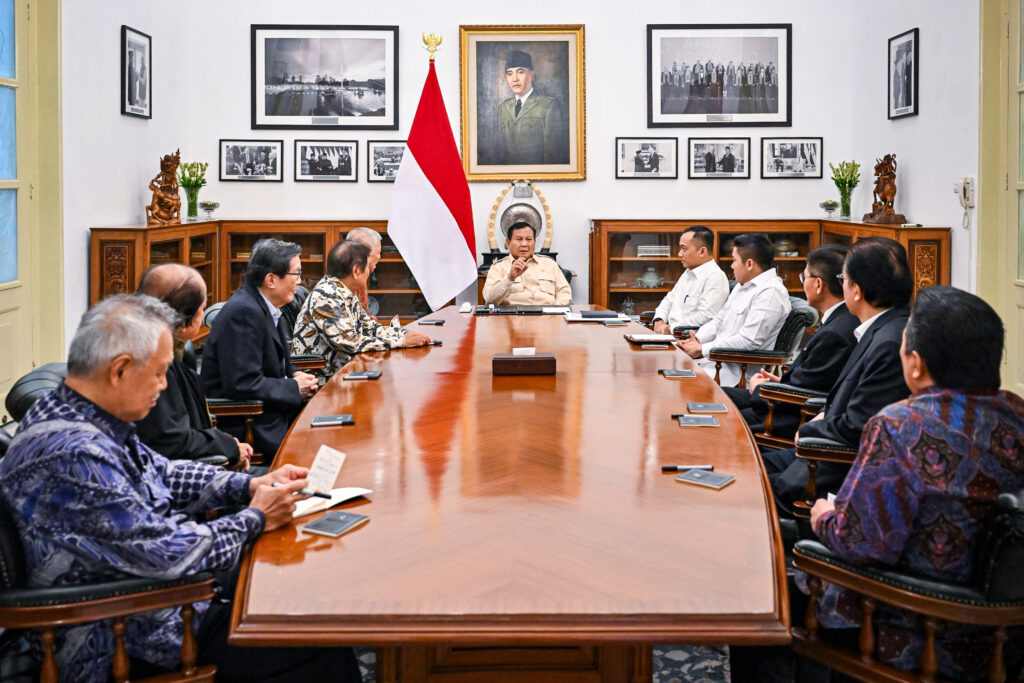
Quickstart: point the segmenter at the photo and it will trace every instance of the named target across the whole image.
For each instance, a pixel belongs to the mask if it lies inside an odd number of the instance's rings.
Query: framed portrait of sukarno
[[[251,127],[257,129],[398,129],[398,26],[259,25],[251,25]]]
[[[585,178],[584,29],[583,25],[553,25],[549,26],[460,26],[462,152],[464,169],[469,180],[513,180],[521,178],[557,180],[581,180]]]
[[[649,127],[710,126],[791,126],[791,87],[791,24],[710,24],[706,25],[647,25],[647,97],[648,123]]]

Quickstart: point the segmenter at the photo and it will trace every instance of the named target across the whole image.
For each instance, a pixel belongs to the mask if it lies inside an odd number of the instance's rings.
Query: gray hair
[[[382,240],[380,233],[367,227],[358,227],[347,233],[346,239],[361,243],[372,251]]]
[[[162,332],[172,330],[177,321],[177,315],[170,306],[151,296],[123,294],[109,297],[96,304],[83,315],[70,345],[68,356],[68,375],[78,377],[91,377],[119,355],[129,354],[135,361],[144,362],[155,354]]]

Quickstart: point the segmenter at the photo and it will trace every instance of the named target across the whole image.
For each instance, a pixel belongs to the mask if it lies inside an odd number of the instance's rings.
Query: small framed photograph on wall
[[[673,179],[678,178],[678,139],[669,137],[637,138],[616,137],[615,142],[615,156],[616,178],[662,178]]]
[[[761,179],[798,178],[812,178],[819,179],[823,177],[822,159],[823,139],[819,137],[803,137],[769,138],[761,138],[762,147],[761,154]]]
[[[888,119],[895,119],[918,114],[918,71],[919,29],[915,28],[888,39]]]
[[[219,143],[219,181],[275,181],[280,183],[283,179],[282,164],[283,142],[279,140],[255,140],[221,139]]]
[[[394,182],[407,145],[405,140],[387,141],[377,141],[369,140],[367,144],[367,182]]]
[[[151,57],[152,41],[150,36],[127,26],[121,25],[121,114],[148,119],[152,118],[152,61]]]
[[[689,149],[688,178],[693,179],[750,179],[750,138],[689,138],[688,143]]]
[[[330,182],[357,182],[357,169],[358,141],[294,140],[294,181]]]

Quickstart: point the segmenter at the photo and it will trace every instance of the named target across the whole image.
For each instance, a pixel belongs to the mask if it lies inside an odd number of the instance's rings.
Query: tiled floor
[[[652,683],[713,683],[729,681],[728,648],[724,646],[718,647],[692,646],[674,646],[664,645],[654,647]],[[364,683],[375,683],[375,651],[371,648],[354,648],[362,673]]]

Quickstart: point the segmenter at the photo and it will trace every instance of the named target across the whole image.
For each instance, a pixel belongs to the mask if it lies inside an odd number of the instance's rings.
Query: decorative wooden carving
[[[897,162],[894,154],[888,154],[881,159],[877,159],[874,171],[876,177],[873,192],[872,212],[864,215],[862,220],[867,223],[896,224],[906,223],[908,219],[902,214],[896,214],[894,208],[894,200],[897,191],[896,184],[896,174]]]
[[[915,293],[926,287],[937,284],[939,278],[938,265],[938,245],[933,243],[912,243],[911,259]]]
[[[178,192],[177,170],[180,160],[180,148],[172,155],[167,155],[161,158],[160,165],[160,171],[150,183],[148,188],[154,192],[151,204],[146,207],[147,221],[147,226],[157,226],[180,223],[180,206],[181,202]]]
[[[101,292],[103,297],[115,294],[127,293],[128,289],[128,246],[123,244],[104,244],[102,248],[102,271],[104,275]]]

